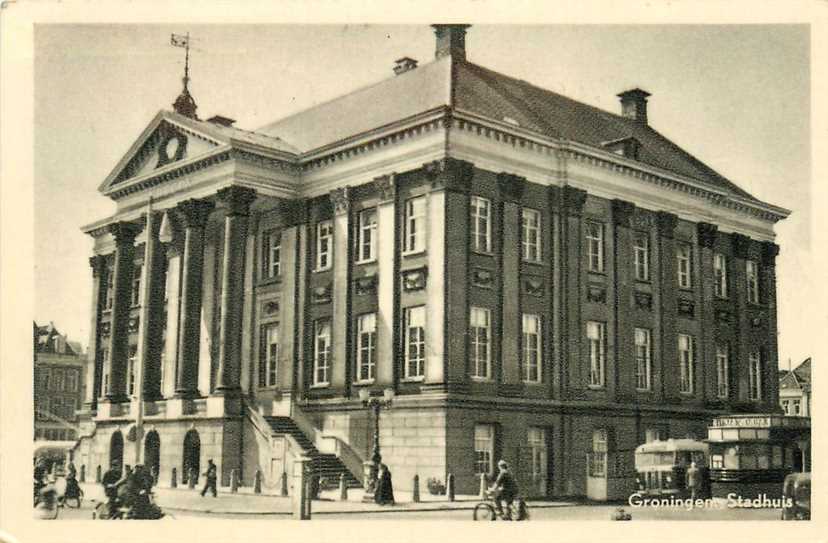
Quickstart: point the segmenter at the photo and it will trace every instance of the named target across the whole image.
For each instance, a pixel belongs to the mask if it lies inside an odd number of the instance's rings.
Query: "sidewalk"
[[[175,489],[155,487],[155,502],[163,509],[186,512],[226,514],[263,515],[277,515],[290,516],[292,512],[292,498],[251,493],[249,488],[240,488],[238,494],[231,494],[228,488],[220,488],[218,497],[207,496],[201,498],[199,489],[179,488]],[[339,501],[339,490],[323,491],[319,500],[312,501],[312,514],[372,513],[465,510],[471,511],[480,500],[477,496],[467,495],[457,495],[454,502],[450,502],[443,496],[421,495],[421,503],[412,502],[410,492],[395,492],[396,504],[392,506],[380,506],[373,503],[362,503],[362,489],[349,489],[348,501]],[[105,499],[101,486],[89,483],[82,483],[85,499],[99,501]],[[567,507],[577,502],[547,501],[528,501],[529,508]]]

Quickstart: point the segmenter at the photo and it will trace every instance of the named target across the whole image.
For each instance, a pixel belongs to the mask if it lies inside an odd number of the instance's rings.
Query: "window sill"
[[[260,279],[257,286],[265,286],[273,284],[281,283],[282,279],[281,274],[277,276]]]
[[[329,382],[326,382],[322,383],[318,383],[310,385],[309,389],[320,389],[327,388],[331,385],[330,384]]]
[[[607,272],[602,270],[602,271],[597,270],[587,269],[587,273],[595,275],[607,276]]]
[[[586,386],[588,386],[588,389],[598,391],[602,390],[606,390],[606,389],[605,385],[596,385],[590,384]]]
[[[545,266],[545,263],[542,259],[536,260],[521,259],[521,262],[525,264],[533,265],[538,266]]]
[[[320,268],[314,268],[312,271],[312,273],[318,273],[330,271],[332,268],[332,266],[326,266],[328,267]]]
[[[685,287],[679,286],[677,287],[678,291],[688,293],[694,294],[695,290],[693,286],[691,285],[692,286]]]
[[[653,392],[652,388],[637,388],[635,389],[637,393],[647,394],[651,394]]]
[[[354,262],[355,265],[360,265],[373,264],[377,262],[377,258],[370,258],[372,259],[359,260]]]
[[[521,383],[525,385],[532,386],[539,386],[544,384],[542,380],[522,380]]]
[[[496,256],[494,254],[491,250],[487,251],[480,250],[472,248],[471,251],[474,255],[475,254],[483,256],[492,257]]]
[[[373,379],[363,380],[358,380],[353,382],[354,387],[355,386],[367,386],[372,385],[375,383],[375,379],[371,378]]]
[[[401,382],[408,383],[417,383],[424,382],[424,376],[418,376],[414,377],[407,377],[402,379]]]
[[[650,279],[643,279],[635,278],[635,283],[638,284],[643,284],[650,285],[652,284],[652,280]]]
[[[475,382],[489,383],[493,383],[493,379],[489,377],[471,376],[470,375],[470,379]]]
[[[424,248],[422,249],[418,249],[409,251],[405,251],[401,253],[402,257],[406,258],[407,257],[412,257],[424,255],[426,253],[426,249]]]

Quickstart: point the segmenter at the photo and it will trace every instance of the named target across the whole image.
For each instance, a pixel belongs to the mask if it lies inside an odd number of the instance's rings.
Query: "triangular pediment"
[[[172,112],[161,111],[149,124],[99,188],[100,191],[106,193],[109,189],[133,179],[147,175],[158,169],[180,161],[184,161],[213,151],[218,147],[228,144],[230,139],[211,129],[208,123],[187,118]]]

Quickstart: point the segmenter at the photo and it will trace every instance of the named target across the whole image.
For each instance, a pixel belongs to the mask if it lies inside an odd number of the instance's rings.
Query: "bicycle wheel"
[[[514,501],[512,507],[513,509],[512,514],[512,518],[518,521],[529,520],[529,510],[528,506],[524,500],[519,499]]]
[[[491,504],[485,502],[481,502],[476,505],[474,510],[473,515],[474,520],[492,521],[496,520],[496,512],[494,508]]]

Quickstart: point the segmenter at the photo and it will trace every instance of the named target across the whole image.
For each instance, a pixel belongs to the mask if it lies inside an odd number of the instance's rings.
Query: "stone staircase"
[[[311,468],[315,474],[319,476],[323,486],[329,487],[338,485],[341,474],[345,474],[345,483],[348,488],[361,488],[362,484],[353,475],[336,455],[332,454],[322,453],[317,449],[313,443],[299,428],[291,418],[282,416],[264,416],[273,434],[288,434],[293,438],[311,459]]]

